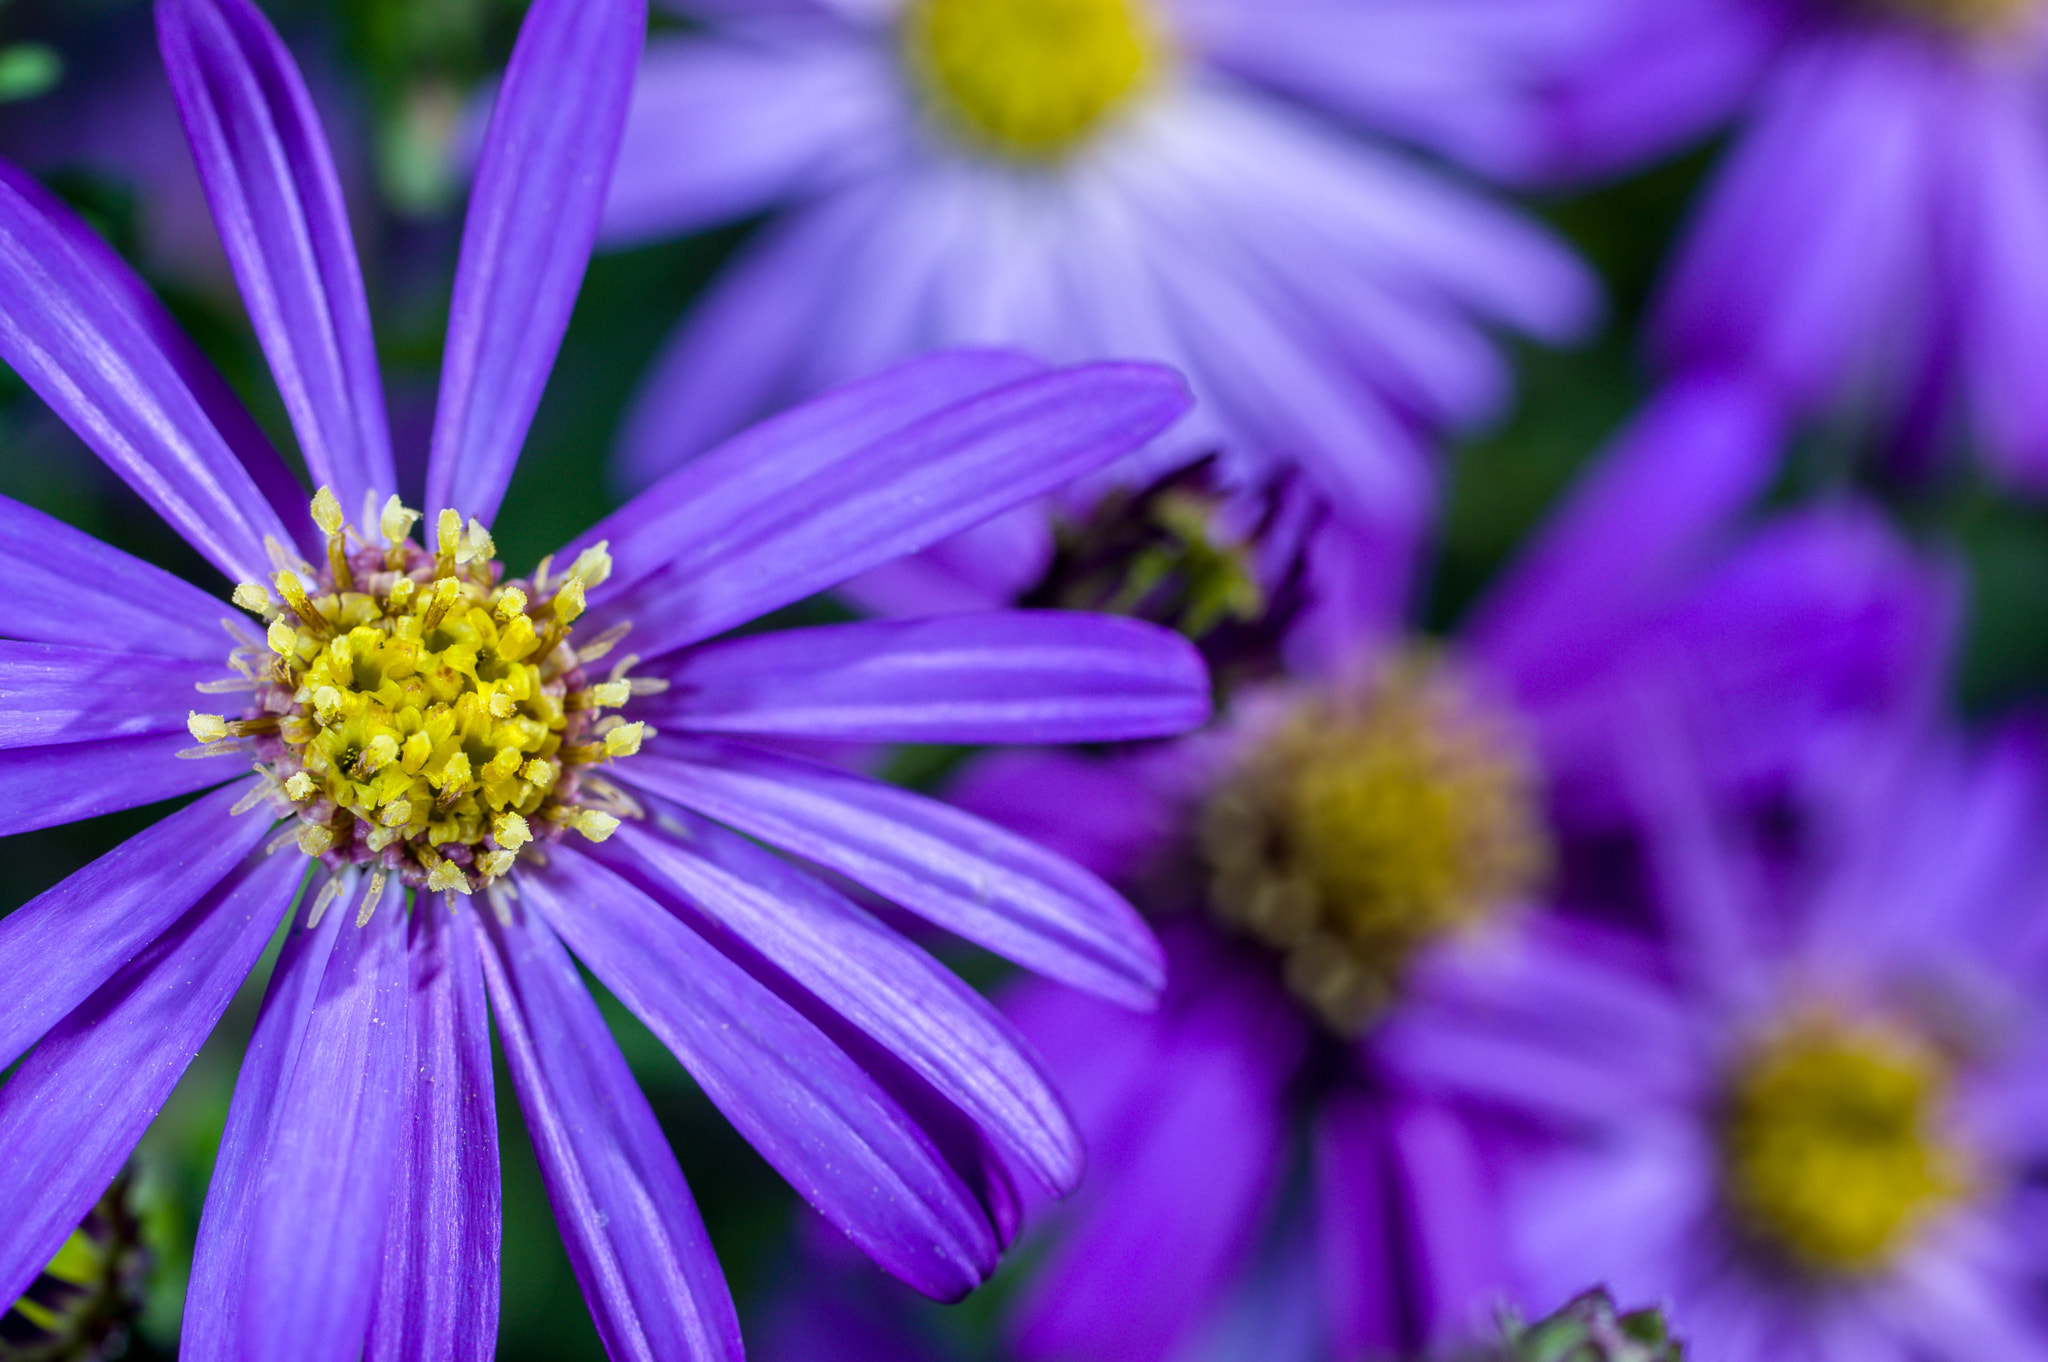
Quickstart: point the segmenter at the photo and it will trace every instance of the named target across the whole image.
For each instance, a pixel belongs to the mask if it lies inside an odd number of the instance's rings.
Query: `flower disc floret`
[[[1508,724],[1435,659],[1407,655],[1387,664],[1366,686],[1302,702],[1249,750],[1234,774],[1202,810],[1202,846],[1211,873],[1210,900],[1219,915],[1283,952],[1288,985],[1335,1030],[1346,1035],[1361,1031],[1391,1005],[1409,960],[1424,946],[1454,931],[1472,928],[1534,886],[1550,863],[1534,768]]]
[[[1948,1067],[1935,1049],[1904,1030],[1874,1022],[1815,1016],[1800,1019],[1751,1049],[1735,1067],[1727,1092],[1721,1132],[1724,1192],[1735,1218],[1760,1243],[1810,1271],[1834,1274],[1864,1273],[1888,1264],[1914,1233],[1954,1202],[1967,1187],[1963,1156],[1945,1140],[1938,1123],[1949,1083]]]
[[[608,681],[592,682],[585,669],[618,642],[617,630],[579,651],[570,637],[586,592],[610,571],[602,547],[585,554],[561,579],[550,581],[546,563],[532,581],[503,581],[487,530],[446,511],[440,519],[439,552],[431,554],[408,538],[417,515],[392,501],[382,518],[383,545],[360,543],[325,490],[314,502],[314,518],[328,534],[328,565],[278,570],[271,591],[254,583],[237,587],[235,602],[266,615],[268,652],[258,665],[237,656],[255,684],[256,706],[240,720],[194,713],[190,729],[203,746],[249,737],[274,798],[296,818],[298,845],[334,866],[369,865],[413,887],[469,893],[503,876],[529,843],[556,838],[569,827],[600,841],[615,828],[624,797],[590,769],[637,751],[648,730],[601,712],[624,705],[634,691],[623,664]]]
[[[1138,0],[916,0],[904,21],[908,57],[942,122],[989,149],[1020,159],[1045,159],[1065,154],[1086,139],[1150,80],[1160,59],[1158,39]]]

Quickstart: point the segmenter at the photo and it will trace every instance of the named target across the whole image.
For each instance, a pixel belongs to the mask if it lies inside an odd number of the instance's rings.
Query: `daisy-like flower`
[[[1839,767],[1806,807],[1814,850],[1791,867],[1718,818],[1682,758],[1641,794],[1673,945],[1655,958],[1585,932],[1451,970],[1399,1046],[1413,1076],[1538,1122],[1562,1140],[1520,1173],[1510,1203],[1515,1238],[1535,1292],[1546,1299],[1591,1276],[1671,1303],[1699,1354],[1732,1362],[1942,1362],[2048,1356],[2037,1174],[2048,1132],[2042,1116],[2048,1023],[2039,1002],[2048,872],[2037,834],[2045,799],[2038,735],[2007,732],[1976,753],[1907,739]]]
[[[765,410],[939,343],[1014,344],[1067,361],[1136,354],[1179,366],[1202,401],[1196,418],[1116,476],[1140,480],[1215,448],[1238,480],[1298,467],[1358,526],[1411,524],[1430,498],[1426,450],[1435,434],[1483,415],[1500,402],[1510,377],[1486,330],[1496,324],[1554,340],[1571,332],[1592,308],[1593,286],[1574,260],[1538,228],[1394,150],[1359,139],[1322,111],[1338,107],[1369,130],[1404,136],[1456,101],[1441,88],[1401,77],[1399,51],[1437,50],[1432,65],[1463,93],[1486,86],[1482,12],[1515,8],[1497,3],[1373,6],[1379,25],[1356,6],[1148,0],[808,0],[762,5],[676,0],[705,27],[649,45],[607,214],[608,238],[621,244],[782,209],[675,336],[646,384],[620,451],[628,479],[644,483]],[[1028,526],[992,547],[1032,572]],[[1352,85],[1334,78],[1334,52],[1369,59]]]
[[[22,174],[0,167],[0,354],[234,586],[210,595],[14,503],[0,503],[0,834],[205,792],[1,923],[0,1116],[0,1300],[19,1297],[101,1193],[286,916],[291,922],[233,1098],[199,1230],[181,1353],[188,1358],[488,1357],[495,1337],[499,1217],[489,1031],[493,1016],[574,1266],[614,1357],[738,1357],[734,1310],[682,1176],[570,956],[648,1023],[763,1156],[877,1261],[931,1295],[959,1296],[989,1272],[1016,1219],[1010,1166],[1058,1193],[1077,1180],[1081,1147],[1058,1100],[991,1007],[834,888],[761,846],[779,847],[1033,968],[1138,1006],[1160,988],[1159,949],[1128,905],[1097,880],[1014,836],[895,788],[772,749],[779,739],[1057,741],[1185,731],[1209,708],[1201,661],[1166,631],[1103,617],[1014,613],[717,637],[747,621],[1058,485],[1155,437],[1188,403],[1176,375],[1142,364],[1055,370],[1007,353],[961,352],[906,365],[754,428],[634,502],[522,578],[501,569],[488,534],[584,271],[647,19],[634,0],[537,0],[524,24],[489,134],[464,236],[427,489],[431,539],[396,496],[364,294],[323,137],[290,56],[248,0],[161,0],[164,57],[223,238],[319,492],[308,498],[159,305],[96,237]]]
[[[1645,704],[1671,704],[1715,738],[1716,807],[1755,810],[1881,716],[1923,708],[1938,676],[1952,602],[1948,577],[1908,553],[1874,515],[1846,507],[1799,513],[1744,533],[1733,522],[1777,455],[1774,424],[1738,389],[1676,391],[1648,414],[1451,643],[1418,644],[1395,616],[1363,612],[1348,662],[1242,694],[1217,730],[1106,762],[1053,754],[997,753],[969,771],[956,795],[964,805],[1028,832],[1125,885],[1159,924],[1173,969],[1159,1012],[1134,1018],[1057,990],[1025,985],[1009,1010],[1049,1061],[1092,1144],[1090,1182],[1047,1228],[1054,1245],[1020,1301],[1016,1339],[1026,1358],[1191,1359],[1269,1261],[1297,1252],[1320,1297],[1323,1342],[1338,1356],[1401,1354],[1475,1326],[1509,1280],[1485,1145],[1458,1108],[1388,1066],[1383,1042],[1430,987],[1430,961],[1507,937],[1547,905],[1611,913],[1634,903],[1604,875],[1646,763],[1655,770]]]
[[[1732,117],[1740,128],[1682,244],[1655,318],[1655,348],[1669,366],[1740,368],[1769,380],[1789,404],[1915,459],[1958,445],[1973,446],[2002,479],[2035,492],[2048,487],[2048,403],[2032,373],[2048,338],[2048,261],[2038,247],[2048,212],[2048,10],[2033,0],[1683,0],[1670,5],[1632,6],[1592,57],[1568,65],[1554,105],[1568,162],[1608,165],[1669,146]]]

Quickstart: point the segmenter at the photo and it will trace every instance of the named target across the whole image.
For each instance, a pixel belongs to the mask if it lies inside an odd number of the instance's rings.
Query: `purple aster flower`
[[[1559,1134],[1553,1153],[1524,1166],[1510,1201],[1516,1238],[1537,1293],[1550,1298],[1590,1276],[1670,1302],[1700,1355],[1735,1362],[1943,1362],[2048,1356],[2037,1172],[2048,1135],[2040,981],[2047,868],[2037,834],[2046,795],[2038,734],[2007,731],[1973,752],[1952,741],[1899,740],[1841,763],[1802,806],[1813,827],[1810,853],[1791,866],[1719,817],[1683,753],[1699,736],[1673,724],[1677,755],[1641,793],[1672,948],[1656,956],[1582,932],[1451,970],[1393,1047],[1415,1080],[1496,1104]]]
[[[1,835],[199,792],[178,811],[0,922],[0,1069],[18,1063],[0,1096],[0,1299],[16,1299],[99,1196],[287,914],[291,922],[235,1092],[198,1235],[181,1355],[191,1358],[485,1357],[495,1337],[499,1206],[488,1026],[493,1017],[573,1264],[613,1356],[738,1357],[733,1307],[680,1171],[571,959],[576,957],[666,1043],[761,1154],[872,1257],[931,1295],[959,1296],[987,1274],[1016,1222],[1012,1166],[1055,1194],[1077,1180],[1081,1148],[1058,1099],[991,1007],[837,890],[761,846],[778,847],[1024,964],[1138,1006],[1161,987],[1159,949],[1131,908],[1098,880],[1019,838],[923,798],[774,749],[785,739],[1060,741],[1183,732],[1208,712],[1203,666],[1177,637],[1127,620],[1013,612],[718,638],[747,621],[1081,475],[1154,437],[1188,405],[1176,375],[1144,364],[1058,370],[1003,352],[959,352],[911,363],[782,415],[704,456],[520,579],[502,573],[488,532],[564,330],[589,252],[646,22],[636,0],[538,0],[526,19],[488,136],[463,242],[427,489],[435,533],[422,547],[394,485],[367,309],[330,159],[292,60],[248,0],[161,0],[163,52],[224,242],[319,492],[308,499],[160,306],[99,240],[19,171],[0,166],[0,355],[231,583],[235,607],[16,504],[0,502]]]
[[[1188,1359],[1257,1267],[1294,1237],[1313,1258],[1328,1344],[1342,1357],[1403,1350],[1474,1326],[1513,1278],[1495,1202],[1493,1134],[1386,1063],[1381,1041],[1429,985],[1428,961],[1506,938],[1541,905],[1609,913],[1634,902],[1597,876],[1629,818],[1657,707],[1671,706],[1713,737],[1715,806],[1760,812],[1875,724],[1926,708],[1942,669],[1953,582],[1903,547],[1874,512],[1843,504],[1746,526],[1741,512],[1775,460],[1778,432],[1764,405],[1739,389],[1704,384],[1668,393],[1629,433],[1454,641],[1419,646],[1396,617],[1356,607],[1351,648],[1321,668],[1242,696],[1217,730],[1106,762],[1048,753],[997,754],[969,771],[956,793],[963,805],[1031,834],[1128,887],[1160,924],[1172,967],[1158,1013],[1130,1016],[1056,988],[1024,986],[1008,1009],[1052,1066],[1091,1145],[1091,1179],[1051,1226],[1051,1252],[1018,1304],[1016,1340],[1026,1358]]]
[[[1556,97],[1566,160],[1599,167],[1665,148],[1733,115],[1741,128],[1684,241],[1655,316],[1655,347],[1668,366],[1743,368],[1769,381],[1798,411],[1825,416],[1910,458],[1956,444],[1974,447],[2004,480],[2038,492],[2048,485],[2048,403],[2032,373],[2048,337],[2048,256],[2040,248],[2048,207],[2048,13],[2030,0],[1685,0],[1634,8],[1593,60],[1572,66]]]
[[[1466,424],[1498,406],[1510,377],[1486,330],[1500,325],[1553,340],[1571,333],[1592,309],[1592,284],[1574,260],[1538,228],[1390,148],[1360,140],[1301,100],[1336,108],[1331,53],[1383,55],[1393,68],[1433,45],[1447,85],[1482,86],[1491,40],[1477,18],[1509,4],[1418,5],[1360,6],[1177,0],[895,0],[744,5],[676,0],[704,29],[654,42],[643,65],[606,219],[608,238],[621,244],[782,208],[672,340],[646,385],[621,447],[627,479],[642,484],[774,406],[938,344],[1014,344],[1067,361],[1134,353],[1183,369],[1202,401],[1198,416],[1115,477],[1143,479],[1217,448],[1237,481],[1298,467],[1356,524],[1395,527],[1418,519],[1432,483],[1423,452],[1438,431]],[[1364,62],[1346,115],[1370,131],[1407,135],[1448,97]],[[990,554],[1024,555],[1012,588],[1031,579],[1030,523],[1006,525]]]

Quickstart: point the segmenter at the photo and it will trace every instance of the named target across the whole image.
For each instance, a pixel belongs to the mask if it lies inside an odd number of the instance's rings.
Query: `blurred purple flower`
[[[763,5],[676,0],[706,31],[655,40],[642,68],[604,230],[623,245],[775,209],[781,210],[673,339],[647,383],[620,450],[627,479],[642,484],[770,408],[938,344],[1014,344],[1064,361],[1136,354],[1185,370],[1201,402],[1196,417],[1113,476],[1138,482],[1215,449],[1237,482],[1298,466],[1356,524],[1398,528],[1418,521],[1432,495],[1425,450],[1440,431],[1467,425],[1501,405],[1511,377],[1486,328],[1499,325],[1552,340],[1574,333],[1594,308],[1593,284],[1575,260],[1539,228],[1390,148],[1354,138],[1303,99],[1381,134],[1421,136],[1434,119],[1441,142],[1512,137],[1505,49],[1541,24],[1487,21],[1528,5],[1494,0],[1369,6],[1224,0],[801,0]],[[1005,553],[1029,548],[1029,525],[1006,527]]]
[[[2024,0],[1678,0],[1631,8],[1599,55],[1562,78],[1552,109],[1577,170],[1624,164],[1737,117],[1742,125],[1681,247],[1654,319],[1655,349],[1672,368],[1738,368],[1761,376],[1800,412],[1828,416],[1912,461],[1962,441],[1975,447],[2004,480],[2035,492],[2048,491],[2048,397],[2033,375],[2048,338],[2048,10]]]
[[[1047,753],[994,754],[968,770],[954,794],[963,806],[1034,836],[1130,889],[1160,925],[1172,968],[1159,1012],[1132,1017],[1051,987],[1024,986],[1008,1009],[1048,1061],[1091,1144],[1090,1180],[1060,1215],[1050,1255],[1019,1303],[1017,1338],[1026,1357],[1189,1358],[1273,1236],[1313,1240],[1328,1342],[1341,1356],[1408,1347],[1473,1326],[1513,1278],[1494,1206],[1492,1135],[1385,1063],[1382,1042],[1426,993],[1436,955],[1492,950],[1537,903],[1606,913],[1617,896],[1579,872],[1631,819],[1637,784],[1661,771],[1655,720],[1669,709],[1711,736],[1715,806],[1760,811],[1874,726],[1926,710],[1943,670],[1954,595],[1951,578],[1908,551],[1873,513],[1850,505],[1802,511],[1745,530],[1742,513],[1770,471],[1780,434],[1763,405],[1735,388],[1700,384],[1669,393],[1642,418],[1450,645],[1418,652],[1398,618],[1361,609],[1344,659],[1241,701],[1214,732],[1106,762]],[[1561,867],[1544,894],[1545,861]]]
[[[17,1298],[112,1177],[289,911],[292,921],[236,1088],[198,1237],[181,1357],[488,1357],[495,1338],[500,1224],[489,1027],[494,1017],[570,1255],[607,1346],[618,1357],[738,1357],[734,1309],[679,1168],[571,959],[572,952],[664,1041],[765,1158],[872,1257],[930,1295],[960,1296],[990,1271],[1017,1218],[1010,1166],[1060,1195],[1079,1178],[1080,1145],[1061,1104],[994,1009],[843,894],[749,840],[781,847],[1017,961],[1137,1007],[1161,988],[1159,947],[1128,905],[1100,881],[1022,839],[911,793],[770,749],[788,738],[1054,742],[1181,733],[1209,710],[1202,663],[1176,636],[1126,619],[1017,612],[717,638],[737,626],[1057,486],[1147,442],[1186,409],[1184,385],[1161,367],[1105,364],[1058,371],[1010,354],[964,351],[907,364],[769,421],[696,461],[519,582],[503,581],[488,533],[562,337],[589,253],[646,23],[638,0],[537,0],[523,27],[482,157],[458,271],[427,490],[443,512],[425,549],[397,495],[365,297],[326,145],[293,60],[249,0],[159,0],[164,56],[228,255],[319,492],[311,501],[171,318],[103,242],[19,170],[0,165],[0,355],[268,622],[267,636],[212,596],[22,506],[0,500],[0,835],[207,792],[0,922],[0,1070],[20,1062],[0,1094],[0,1301]],[[191,714],[196,689],[245,696],[239,715]],[[640,656],[594,671],[630,625]]]
[[[2039,734],[2008,730],[1980,750],[1905,738],[1842,762],[1809,793],[1813,850],[1791,872],[1721,817],[1683,757],[1641,798],[1671,945],[1659,956],[1614,947],[1586,931],[1532,936],[1520,952],[1448,967],[1387,1047],[1410,1079],[1532,1119],[1562,1138],[1522,1170],[1509,1201],[1518,1248],[1540,1299],[1558,1299],[1591,1277],[1671,1303],[1700,1356],[1735,1362],[1951,1362],[2048,1357],[2039,1166],[2048,1141],[2048,1018],[2040,1003],[2048,882],[2038,831],[2047,804]]]

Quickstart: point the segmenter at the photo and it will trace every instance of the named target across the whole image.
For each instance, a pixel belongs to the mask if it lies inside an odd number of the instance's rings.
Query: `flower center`
[[[2039,0],[1862,0],[1865,7],[1884,15],[1894,16],[1929,24],[1968,36],[1991,36],[2013,29],[2038,8]]]
[[[1159,62],[1158,40],[1138,0],[915,0],[906,18],[904,35],[909,61],[941,118],[973,141],[1018,159],[1048,159],[1069,151],[1142,87]]]
[[[1246,929],[1283,952],[1288,985],[1339,1034],[1358,1034],[1391,1005],[1406,967],[1420,949],[1450,932],[1475,926],[1540,880],[1549,859],[1533,766],[1501,717],[1484,706],[1439,663],[1413,654],[1387,665],[1362,691],[1303,703],[1257,746],[1202,812],[1202,845],[1211,869],[1211,903],[1223,919]]]
[[[381,518],[384,544],[366,543],[346,524],[331,491],[321,490],[313,514],[330,541],[326,568],[278,571],[270,589],[247,583],[235,591],[235,604],[265,615],[268,651],[244,650],[232,659],[254,688],[254,707],[240,720],[194,713],[189,724],[205,755],[246,738],[276,804],[295,818],[300,849],[338,868],[362,864],[413,887],[468,894],[504,876],[529,842],[556,839],[569,827],[601,842],[632,804],[591,768],[637,753],[648,727],[600,715],[653,684],[628,680],[629,657],[606,682],[592,683],[584,670],[619,642],[620,628],[576,649],[570,628],[584,610],[584,592],[607,578],[611,563],[602,545],[583,554],[565,575],[551,579],[545,562],[531,581],[503,581],[488,532],[446,510],[439,519],[439,552],[431,555],[408,537],[419,516],[391,498]]]
[[[1739,1064],[1728,1089],[1721,1133],[1724,1192],[1736,1217],[1759,1240],[1812,1270],[1848,1274],[1882,1266],[1917,1230],[1967,1190],[1962,1157],[1934,1128],[1949,1080],[1941,1057],[1915,1038],[1887,1026],[1811,1017],[1797,1022],[1755,1048]]]

